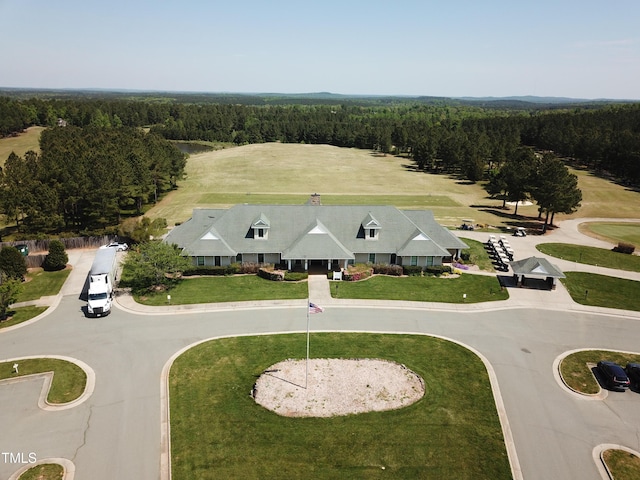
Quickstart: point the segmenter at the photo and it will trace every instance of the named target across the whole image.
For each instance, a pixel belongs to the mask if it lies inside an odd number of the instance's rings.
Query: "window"
[[[239,252],[236,256],[236,262],[241,263],[242,263],[242,254],[240,253]]]
[[[264,263],[264,254],[260,253],[258,255],[258,263]]]
[[[375,257],[376,257],[375,253],[370,253],[369,256],[369,263],[375,263]]]
[[[198,256],[197,259],[197,266],[204,266],[205,264],[205,257],[203,256]]]
[[[411,256],[411,266],[417,266],[418,264],[418,257],[416,256]]]
[[[376,230],[374,229],[370,229],[369,232],[369,237],[371,238],[375,238]]]
[[[221,266],[221,257],[219,256],[215,256],[214,258],[214,262],[215,266]]]
[[[260,229],[262,228],[258,229],[258,238],[264,238],[264,229]]]

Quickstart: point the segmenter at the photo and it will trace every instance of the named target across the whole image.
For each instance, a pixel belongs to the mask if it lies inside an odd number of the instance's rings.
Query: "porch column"
[[[305,259],[305,261],[304,266],[305,264],[304,270],[307,271],[308,271],[308,259]]]
[[[292,269],[292,263],[291,259],[288,259],[288,270],[291,271]]]
[[[329,272],[332,268],[332,259],[329,259],[328,262],[328,270]]]

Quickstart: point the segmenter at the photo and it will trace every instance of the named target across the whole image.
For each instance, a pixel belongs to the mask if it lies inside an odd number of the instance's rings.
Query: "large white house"
[[[194,266],[223,266],[236,262],[250,262],[280,264],[291,270],[308,270],[310,266],[323,266],[327,269],[339,270],[352,263],[377,263],[422,266],[439,265],[459,256],[461,250],[469,247],[435,220],[431,211],[421,210],[400,210],[392,206],[335,206],[321,205],[316,196],[306,205],[255,205],[241,204],[228,209],[194,209],[192,218],[172,230],[165,238],[165,242],[178,245],[184,254],[193,258]]]

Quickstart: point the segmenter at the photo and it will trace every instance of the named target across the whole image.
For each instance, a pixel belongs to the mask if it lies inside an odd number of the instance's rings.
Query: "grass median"
[[[87,378],[84,370],[75,364],[64,360],[51,358],[36,358],[34,359],[25,359],[0,363],[0,380],[20,377],[22,376],[46,372],[54,372],[52,383],[47,399],[50,404],[62,404],[70,402],[80,397],[85,390]],[[18,374],[14,373],[13,368],[14,363],[18,364]]]
[[[47,463],[45,464],[38,465],[29,469],[21,475],[18,480],[63,480],[65,471],[61,464]]]
[[[631,362],[640,363],[640,354],[636,354],[605,350],[583,350],[571,354],[565,357],[560,364],[559,369],[564,382],[575,391],[586,394],[595,394],[600,391],[600,387],[588,364],[596,365],[599,360],[607,360],[615,362],[624,367],[627,363]]]
[[[318,333],[311,336],[311,356],[317,358],[383,358],[403,364],[425,379],[426,396],[411,406],[398,410],[328,418],[300,418],[282,417],[256,404],[249,393],[256,379],[266,368],[283,359],[305,357],[305,336],[301,334],[247,337],[213,340],[194,347],[177,358],[170,371],[172,479],[257,478],[371,479],[382,478],[405,478],[508,479],[511,474],[501,429],[484,364],[469,350],[447,341],[426,336]]]

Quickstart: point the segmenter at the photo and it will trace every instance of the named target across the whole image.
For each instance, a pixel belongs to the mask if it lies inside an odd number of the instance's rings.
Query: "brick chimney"
[[[310,205],[317,205],[315,206],[321,205],[321,198],[320,194],[315,193],[311,195],[309,200],[308,203]]]

